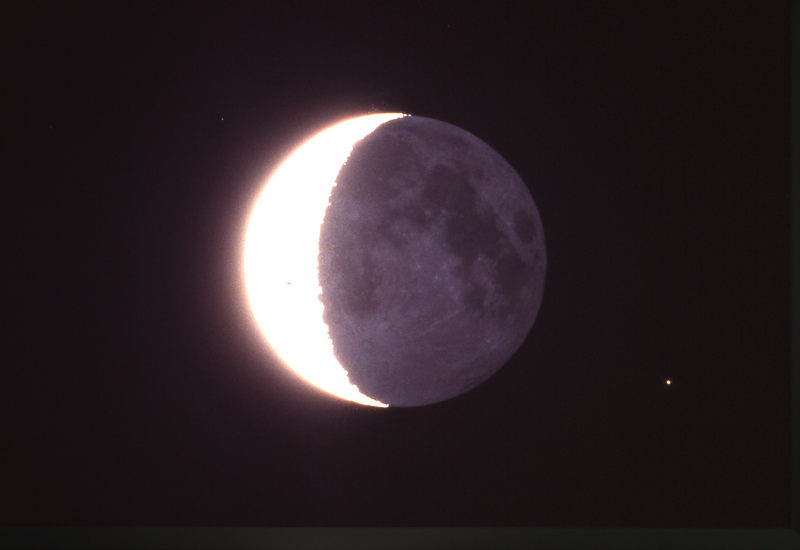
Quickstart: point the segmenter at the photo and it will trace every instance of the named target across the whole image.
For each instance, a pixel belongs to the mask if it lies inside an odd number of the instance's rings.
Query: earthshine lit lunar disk
[[[328,328],[323,320],[323,307],[318,265],[320,230],[337,175],[350,154],[354,144],[385,122],[403,117],[403,113],[382,113],[349,119],[321,131],[291,153],[270,178],[257,200],[248,220],[244,250],[244,277],[249,304],[259,328],[270,346],[285,364],[301,377],[318,388],[343,399],[366,405],[384,407],[388,405],[365,395],[349,381],[347,372],[335,357]]]

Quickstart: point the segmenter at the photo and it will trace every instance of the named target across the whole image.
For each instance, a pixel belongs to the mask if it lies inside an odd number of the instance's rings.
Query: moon
[[[534,325],[544,293],[546,253],[542,222],[530,192],[514,169],[493,149],[468,131],[438,120],[399,113],[381,113],[347,119],[320,132],[293,151],[268,180],[251,211],[246,230],[244,252],[245,287],[252,314],[267,343],[283,363],[311,385],[337,397],[372,407],[427,405],[452,398],[478,386],[500,369],[518,349]]]

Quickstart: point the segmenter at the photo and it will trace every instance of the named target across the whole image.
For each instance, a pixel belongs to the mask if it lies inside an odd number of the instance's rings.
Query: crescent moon
[[[257,199],[247,224],[244,249],[244,277],[246,291],[252,314],[267,344],[285,365],[310,384],[336,397],[369,406],[384,407],[388,405],[364,395],[348,378],[347,372],[335,357],[329,330],[323,319],[318,259],[321,227],[338,172],[347,160],[355,144],[385,122],[405,116],[401,113],[380,113],[348,119],[322,130],[292,152],[271,176]]]

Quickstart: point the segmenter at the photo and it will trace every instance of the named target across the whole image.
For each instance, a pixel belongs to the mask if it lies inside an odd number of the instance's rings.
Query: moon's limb
[[[269,179],[249,217],[244,245],[244,274],[246,291],[253,315],[268,344],[283,362],[301,377],[316,387],[337,397],[366,405],[386,407],[385,403],[368,397],[349,381],[347,372],[335,357],[329,331],[324,321],[318,265],[320,230],[337,175],[350,154],[355,143],[387,121],[402,117],[403,113],[380,113],[346,120],[321,131],[292,152]]]

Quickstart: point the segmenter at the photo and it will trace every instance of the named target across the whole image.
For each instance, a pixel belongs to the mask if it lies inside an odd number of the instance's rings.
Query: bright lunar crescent
[[[546,262],[544,231],[535,203],[520,177],[497,152],[469,132],[441,121],[396,113],[383,113],[349,119],[325,129],[295,150],[270,178],[251,212],[245,237],[244,260],[245,285],[252,312],[269,345],[287,366],[313,385],[340,398],[371,406],[418,406],[443,401],[475,388],[503,366],[523,342],[536,318],[543,297]]]

